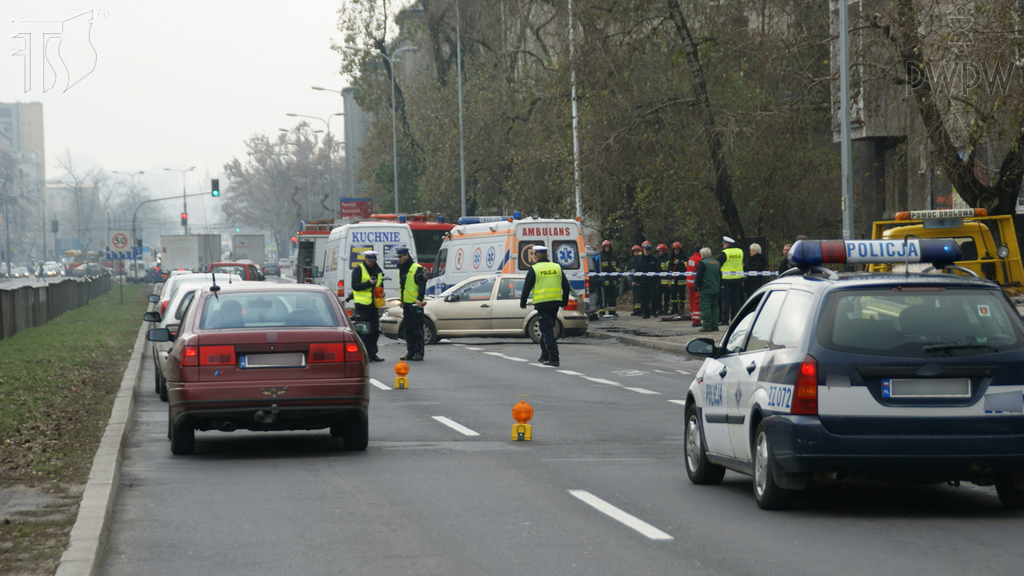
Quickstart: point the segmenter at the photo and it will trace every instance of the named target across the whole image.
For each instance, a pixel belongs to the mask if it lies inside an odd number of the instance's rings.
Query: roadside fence
[[[64,279],[58,282],[37,286],[23,286],[15,288],[0,288],[0,339],[8,338],[24,330],[43,325],[67,311],[86,305],[93,299],[105,294],[111,290],[111,275],[105,274],[97,277],[82,279]]]

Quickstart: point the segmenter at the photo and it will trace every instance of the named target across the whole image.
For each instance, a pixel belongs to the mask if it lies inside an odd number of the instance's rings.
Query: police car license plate
[[[240,358],[240,368],[244,369],[255,368],[282,368],[301,367],[305,366],[305,355],[301,352],[293,353],[257,354],[242,355]]]
[[[958,379],[882,379],[882,396],[888,398],[926,398],[930,397],[943,398],[971,398],[971,386],[969,377]]]

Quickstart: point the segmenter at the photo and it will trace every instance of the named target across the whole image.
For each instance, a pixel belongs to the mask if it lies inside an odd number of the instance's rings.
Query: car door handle
[[[718,373],[721,378],[727,377],[726,376],[727,372],[727,368],[725,367],[723,367],[721,371]]]
[[[746,368],[748,374],[752,373],[756,368],[756,363],[752,361]]]
[[[479,307],[484,308],[488,308],[491,307],[487,304],[483,304]]]

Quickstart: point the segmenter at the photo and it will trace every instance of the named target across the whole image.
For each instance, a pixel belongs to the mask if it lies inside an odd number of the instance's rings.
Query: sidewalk
[[[726,327],[720,327],[718,332],[699,332],[700,327],[693,327],[690,319],[673,321],[671,315],[644,319],[638,316],[631,316],[629,309],[616,318],[591,320],[585,337],[604,339],[616,339],[625,344],[656,349],[684,356],[686,344],[692,339],[702,336],[711,337],[717,340],[723,334]]]

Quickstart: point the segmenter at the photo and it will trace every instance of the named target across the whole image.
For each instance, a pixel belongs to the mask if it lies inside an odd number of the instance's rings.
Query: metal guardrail
[[[112,282],[110,275],[105,274],[98,277],[82,279],[66,279],[43,286],[23,286],[15,288],[0,288],[0,339],[8,338],[22,331],[45,324],[67,311],[86,305],[92,300],[110,291]]]

